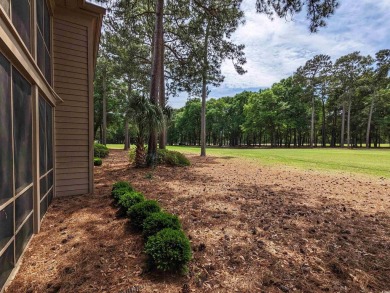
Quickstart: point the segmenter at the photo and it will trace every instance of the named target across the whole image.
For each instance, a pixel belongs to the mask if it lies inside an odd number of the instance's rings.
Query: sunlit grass
[[[390,150],[382,149],[372,149],[368,150],[364,149],[324,149],[320,148],[310,149],[250,149],[228,148],[208,148],[206,153],[213,156],[228,157],[237,157],[255,160],[262,164],[269,165],[283,165],[297,167],[303,169],[323,170],[347,172],[364,174],[390,178]],[[200,147],[170,146],[169,149],[187,153],[200,154]]]
[[[107,144],[106,146],[110,149],[114,149],[123,150],[124,148],[124,144]]]

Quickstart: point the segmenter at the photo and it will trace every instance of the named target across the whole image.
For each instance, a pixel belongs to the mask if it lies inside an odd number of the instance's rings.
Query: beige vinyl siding
[[[55,19],[53,24],[54,88],[58,95],[62,98],[64,102],[58,105],[55,112],[56,130],[56,196],[85,194],[90,192],[89,187],[89,174],[90,170],[89,153],[90,145],[89,135],[90,103],[89,98],[88,55],[88,31],[87,27],[72,22],[59,19]]]

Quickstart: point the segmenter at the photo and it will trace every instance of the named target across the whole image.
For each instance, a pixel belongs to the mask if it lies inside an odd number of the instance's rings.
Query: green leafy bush
[[[119,198],[118,203],[120,207],[119,214],[122,216],[126,215],[127,211],[134,205],[139,203],[145,200],[145,198],[143,194],[139,192],[131,191],[120,195]]]
[[[95,143],[94,146],[94,157],[103,158],[107,157],[109,153],[109,149],[104,145],[103,144]]]
[[[151,214],[153,213],[160,212],[161,209],[157,201],[151,200],[147,200],[142,202],[141,202],[132,206],[128,211],[127,213],[131,220],[131,225],[135,228],[140,230],[142,229],[144,220]]]
[[[152,267],[164,271],[186,271],[188,262],[192,259],[192,255],[190,243],[183,231],[167,228],[148,238],[145,248],[145,251],[149,258],[149,262]]]
[[[148,237],[156,234],[160,231],[166,228],[170,228],[175,230],[179,230],[181,229],[181,225],[179,219],[176,215],[174,215],[164,212],[157,212],[159,213],[154,213],[148,216],[143,223],[143,234],[145,238],[149,238]]]
[[[123,188],[128,188],[129,190],[133,190],[133,188],[129,182],[125,181],[119,181],[113,184],[112,192],[113,191],[116,189]]]
[[[119,188],[113,189],[111,193],[113,198],[117,201],[119,200],[120,196],[121,196],[129,192],[131,192],[134,190],[130,187],[123,187]]]
[[[190,165],[190,161],[181,153],[176,151],[172,151],[160,149],[158,151],[158,162],[162,164],[165,164],[173,166],[188,166]]]
[[[94,166],[101,166],[102,164],[102,159],[100,158],[94,158]]]
[[[190,161],[182,153],[175,151],[171,151],[164,149],[158,149],[157,152],[157,164],[164,164],[174,166],[188,166],[190,165]],[[135,149],[133,149],[129,151],[129,158],[130,162],[134,162],[135,158]]]

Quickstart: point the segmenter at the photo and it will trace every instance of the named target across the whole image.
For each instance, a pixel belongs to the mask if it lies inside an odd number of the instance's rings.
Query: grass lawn
[[[106,146],[110,149],[116,149],[123,150],[124,148],[124,144],[107,144]]]
[[[379,176],[387,178],[390,178],[390,150],[370,150],[360,149],[356,150],[342,149],[249,149],[210,148],[209,148],[206,153],[213,156],[226,157],[240,157],[255,160],[262,164],[271,165],[277,164],[291,166],[306,169],[310,169],[348,172]],[[170,146],[169,149],[187,153],[192,153],[196,154],[200,153],[200,147]]]

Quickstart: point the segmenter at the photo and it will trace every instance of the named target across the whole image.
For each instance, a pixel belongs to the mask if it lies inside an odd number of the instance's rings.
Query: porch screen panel
[[[1,149],[0,154],[0,206],[12,197],[13,193],[12,182],[13,182],[12,169],[12,140],[11,117],[11,98],[10,85],[11,81],[10,76],[10,63],[6,60],[4,56],[0,54],[0,123],[1,127],[0,136],[0,145]]]
[[[33,219],[32,215],[30,215],[26,222],[23,225],[17,233],[15,239],[15,256],[16,262],[18,261],[24,250],[33,233]]]
[[[32,112],[31,89],[30,84],[15,70],[13,70],[13,95],[14,117],[14,151],[15,173],[15,184],[16,194],[32,183]]]
[[[11,273],[13,269],[15,264],[14,259],[14,246],[10,245],[0,257],[0,288],[2,288]]]
[[[36,4],[37,14],[37,30],[38,52],[38,64],[47,81],[51,84],[52,82],[51,70],[52,66],[51,57],[51,44],[50,40],[51,36],[51,28],[49,8],[44,0],[37,0],[37,6]]]
[[[30,51],[30,13],[31,9],[30,8],[30,1],[28,0],[14,0],[11,2],[12,10],[12,20],[13,24],[27,47]]]
[[[0,250],[2,250],[5,246],[11,239],[13,237],[14,231],[14,223],[13,218],[14,212],[13,214],[14,207],[13,202],[6,207],[2,210],[0,212],[0,225],[1,229],[0,230]]]
[[[33,209],[33,190],[34,189],[30,188],[28,190],[16,199],[15,204],[15,220],[16,230],[19,229],[21,225],[28,216],[29,216]]]
[[[53,123],[53,112],[52,107],[41,95],[39,98],[39,114],[40,120],[39,124],[40,132],[39,142],[40,146],[40,195],[41,219],[44,216],[52,199],[53,183],[53,145],[52,147],[53,129],[52,125]]]

